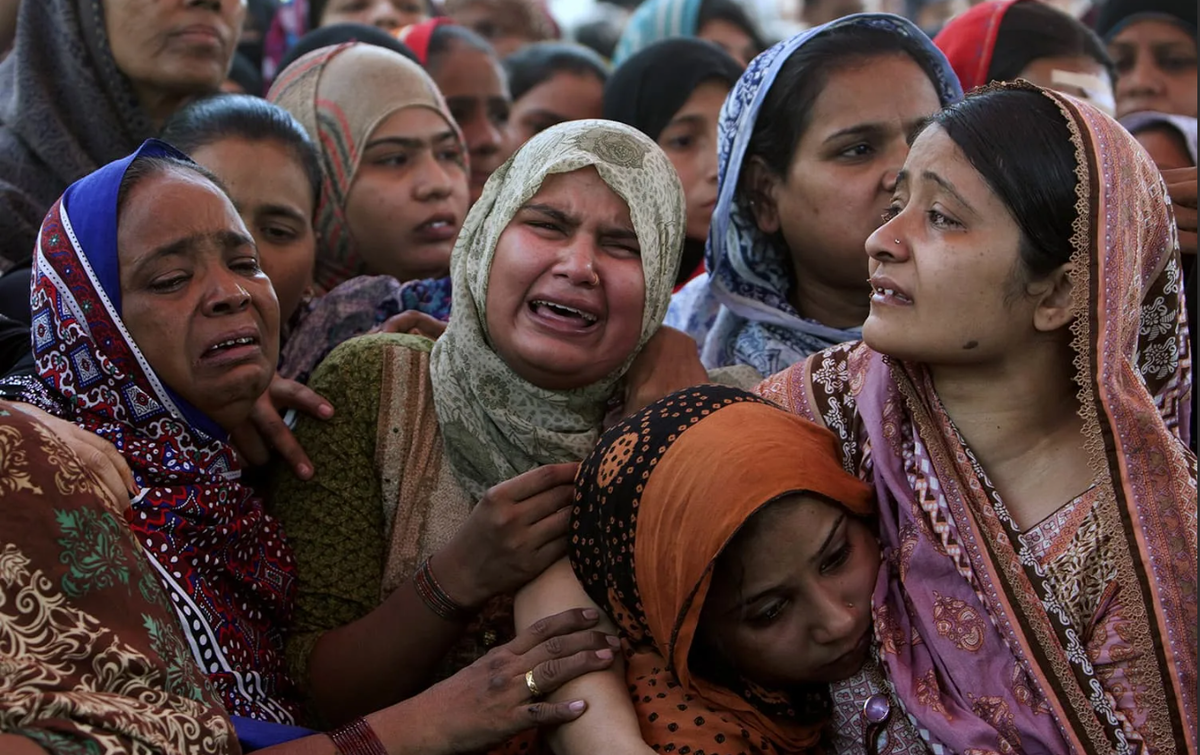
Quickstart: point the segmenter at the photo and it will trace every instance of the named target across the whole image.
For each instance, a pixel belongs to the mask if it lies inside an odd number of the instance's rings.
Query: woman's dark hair
[[[1100,38],[1090,29],[1069,14],[1042,2],[1031,1],[1014,3],[1005,13],[998,29],[988,75],[989,81],[1012,81],[1030,64],[1042,58],[1075,57],[1085,56],[1094,60],[1105,68],[1112,83],[1116,80],[1115,68]]]
[[[281,72],[302,56],[306,54],[322,48],[352,42],[368,44],[394,51],[419,64],[418,58],[410,48],[390,34],[376,27],[357,23],[343,23],[320,28],[309,32],[299,39],[295,45],[288,50],[281,60],[276,70]]]
[[[917,63],[936,87],[938,74],[928,52],[915,38],[873,27],[858,25],[848,25],[835,28],[813,39],[794,52],[780,70],[758,113],[745,158],[759,157],[770,170],[784,176],[791,163],[798,144],[810,125],[815,102],[832,74],[854,63],[890,55],[905,55]]]
[[[494,58],[498,57],[492,45],[480,35],[462,25],[444,23],[437,26],[430,35],[425,68],[431,73],[439,66],[443,57],[452,50],[455,45],[462,44],[470,48],[486,53]]]
[[[117,215],[120,216],[127,204],[129,194],[144,180],[172,171],[190,172],[203,177],[212,183],[228,196],[226,188],[219,178],[211,172],[196,163],[170,156],[150,156],[144,155],[134,159],[127,168],[118,187],[117,200]]]
[[[287,111],[263,99],[247,95],[226,94],[214,96],[193,102],[173,114],[164,127],[160,138],[187,154],[201,147],[229,138],[238,138],[253,142],[274,141],[286,147],[300,163],[311,186],[315,207],[318,201],[322,177],[318,153],[304,127]]]
[[[698,15],[696,27],[697,32],[703,29],[704,25],[711,21],[718,20],[727,22],[743,30],[750,38],[755,49],[755,54],[761,53],[766,47],[763,36],[742,5],[735,0],[702,0]]]
[[[592,75],[603,84],[607,81],[609,73],[607,64],[592,50],[577,44],[557,42],[540,42],[526,46],[501,61],[508,78],[511,97],[515,101],[521,98],[524,94],[560,73],[568,73],[580,76]]]
[[[1021,230],[1020,257],[1026,270],[1026,279],[1041,279],[1069,261],[1073,250],[1071,242],[1076,215],[1077,159],[1065,115],[1050,97],[1034,87],[990,85],[977,91],[933,116],[929,123],[942,128],[992,190],[1008,208]]]

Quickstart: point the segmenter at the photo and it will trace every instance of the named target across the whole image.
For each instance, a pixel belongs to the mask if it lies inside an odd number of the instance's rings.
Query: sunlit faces
[[[233,205],[219,188],[196,173],[175,168],[145,178],[130,191],[118,222],[118,240],[122,318],[132,338],[162,381],[179,395],[228,431],[244,421],[274,374],[278,356],[279,308],[271,283],[260,268],[254,243]]]
[[[710,80],[699,85],[662,131],[657,140],[679,175],[684,188],[687,213],[687,238],[706,240],[718,193],[718,169],[717,146],[719,113],[731,86],[723,80]]]
[[[507,126],[508,152],[514,151],[538,133],[559,123],[576,120],[601,118],[603,109],[603,84],[598,77],[589,73],[578,74],[567,70],[555,74],[545,81],[530,89],[518,100],[513,102]]]
[[[489,176],[507,157],[504,132],[509,116],[511,103],[506,80],[497,59],[488,53],[457,42],[430,67],[430,74],[445,98],[448,108],[462,132],[469,151],[469,177],[470,199],[472,203],[478,199]]]
[[[248,140],[234,137],[204,145],[192,151],[192,158],[222,180],[242,219],[255,241],[263,270],[271,281],[277,295],[282,319],[286,321],[297,309],[307,288],[311,285],[316,246],[313,228],[314,198],[309,178],[299,158],[285,145],[269,140]]]
[[[356,251],[371,274],[391,275],[401,281],[448,275],[450,254],[467,210],[467,176],[461,143],[450,125],[439,113],[424,107],[408,107],[395,112],[382,121],[367,140],[346,201],[345,216]]]
[[[186,0],[106,0],[103,4],[104,20],[114,61],[139,91],[148,88],[171,95],[184,95],[205,91],[216,91],[225,79],[243,23],[246,10],[245,0],[212,0],[202,3]]]
[[[1134,135],[1137,140],[1150,155],[1156,166],[1162,171],[1182,168],[1193,167],[1193,162],[1183,137],[1175,128],[1164,124],[1145,127],[1137,131]]]
[[[1016,76],[1044,88],[1070,95],[1088,102],[1110,115],[1115,115],[1115,98],[1112,80],[1106,68],[1098,61],[1088,56],[1041,58],[1033,61]]]
[[[826,683],[846,678],[857,672],[867,657],[870,641],[871,599],[880,563],[879,547],[868,525],[822,498],[798,493],[769,504],[752,518],[720,557],[701,618],[700,639],[705,649],[712,649],[743,676],[767,687],[781,688],[808,683]]]
[[[743,28],[724,19],[712,19],[704,24],[696,33],[697,38],[711,42],[715,44],[744,66],[748,66],[760,51],[756,47],[752,38]]]
[[[506,8],[503,4],[486,0],[477,0],[455,9],[452,15],[456,23],[472,30],[490,43],[501,60],[526,45],[540,40],[540,35],[525,22],[521,14],[515,14],[510,6]]]
[[[862,248],[865,240],[880,224],[881,215],[891,201],[895,177],[908,152],[907,136],[941,107],[935,88],[921,67],[906,55],[888,55],[845,67],[830,74],[811,112],[810,125],[800,139],[785,178],[764,170],[765,183],[754,208],[760,229],[767,233],[781,232],[792,257],[794,269],[799,271],[795,305],[805,315],[804,291],[841,291],[847,296],[868,297],[867,260]],[[849,317],[843,322],[824,322],[831,327],[855,327],[862,323]]]
[[[610,375],[628,359],[639,342],[645,298],[645,285],[639,245],[626,203],[607,186],[593,167],[548,176],[537,193],[525,203],[499,237],[490,271],[485,309],[488,334],[495,351],[520,377],[544,389],[563,390],[588,386]]]
[[[899,178],[889,220],[867,240],[873,291],[870,301],[870,314],[863,328],[864,341],[873,349],[897,358],[937,365],[995,363],[1026,348],[1034,332],[1035,299],[1019,288],[1020,229],[1008,208],[990,188],[941,127],[930,126],[916,139]]]
[[[1116,89],[1117,112],[1120,117],[1129,113],[1148,110],[1195,117],[1197,113],[1197,39],[1180,27],[1167,21],[1147,19],[1132,22],[1113,37],[1107,48],[1119,74]]]
[[[426,20],[430,16],[425,0],[329,0],[323,11],[319,26],[327,26],[343,23],[356,23],[375,26],[391,31]]]

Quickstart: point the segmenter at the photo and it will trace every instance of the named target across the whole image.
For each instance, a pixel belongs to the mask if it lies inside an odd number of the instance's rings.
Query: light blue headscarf
[[[645,0],[629,18],[614,52],[612,62],[614,68],[636,52],[658,41],[676,37],[693,37],[697,33],[702,0]]]
[[[865,25],[916,39],[937,73],[935,86],[943,106],[962,99],[961,87],[947,59],[918,27],[901,17],[889,14],[858,14],[800,33],[757,56],[739,80],[725,102],[720,115],[719,134],[718,201],[713,214],[706,252],[707,274],[696,279],[673,297],[666,324],[689,333],[701,344],[701,360],[708,369],[742,364],[751,366],[763,376],[774,374],[819,350],[861,337],[861,328],[841,330],[801,317],[789,301],[791,272],[788,252],[760,231],[750,209],[739,201],[737,194],[740,172],[759,110],[781,68],[798,48],[828,31],[854,25]]]

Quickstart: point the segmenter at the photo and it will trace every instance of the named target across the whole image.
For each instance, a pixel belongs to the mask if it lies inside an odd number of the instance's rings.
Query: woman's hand
[[[282,416],[281,410],[295,409],[320,419],[328,419],[333,416],[333,407],[321,396],[302,384],[275,374],[267,390],[256,402],[249,420],[231,433],[231,440],[238,451],[250,465],[264,465],[270,458],[270,447],[274,447],[293,470],[297,477],[305,481],[313,476],[313,465]]]
[[[708,375],[700,361],[698,348],[694,339],[682,332],[663,325],[654,335],[635,359],[625,377],[625,389],[622,402],[611,409],[603,424],[606,428],[661,398],[682,389],[708,382]]]
[[[415,310],[407,310],[387,319],[381,324],[370,330],[368,334],[381,333],[404,333],[426,337],[431,340],[436,340],[444,333],[448,324],[425,313]]]
[[[43,411],[35,406],[23,403],[14,402],[6,405],[29,416],[38,422],[73,451],[85,467],[95,474],[121,511],[128,509],[131,497],[138,493],[138,487],[130,467],[113,444],[91,432]]]
[[[432,557],[431,568],[450,596],[465,606],[478,606],[495,595],[512,592],[529,582],[566,553],[566,534],[578,463],[565,463],[544,466],[521,474],[488,490],[450,544]]]
[[[439,726],[446,734],[446,752],[474,752],[499,743],[511,736],[532,727],[560,725],[577,719],[586,709],[585,701],[540,702],[533,696],[526,682],[526,672],[532,671],[533,681],[541,695],[551,694],[564,684],[583,675],[608,668],[612,664],[619,641],[611,635],[589,630],[599,620],[599,612],[593,609],[574,609],[542,619],[521,633],[511,642],[492,651],[459,673],[429,689],[422,697],[428,698],[430,711],[441,711],[443,720]]]
[[[1197,167],[1164,170],[1162,174],[1167,185],[1168,193],[1171,198],[1178,231],[1181,251],[1184,256],[1197,254]]]

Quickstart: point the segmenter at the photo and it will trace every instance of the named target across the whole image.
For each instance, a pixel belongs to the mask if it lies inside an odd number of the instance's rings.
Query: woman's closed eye
[[[853,545],[847,540],[835,550],[827,555],[820,565],[820,573],[826,575],[834,573],[848,562],[853,550]]]
[[[264,240],[276,244],[286,244],[294,241],[298,239],[300,235],[295,229],[283,225],[273,224],[260,226],[259,231]]]
[[[781,617],[787,605],[787,600],[782,598],[774,599],[762,606],[756,609],[748,618],[748,622],[757,627],[765,627],[771,625]]]
[[[147,287],[153,292],[158,293],[172,293],[181,289],[190,279],[190,275],[183,273],[175,273],[166,275],[152,280]]]

